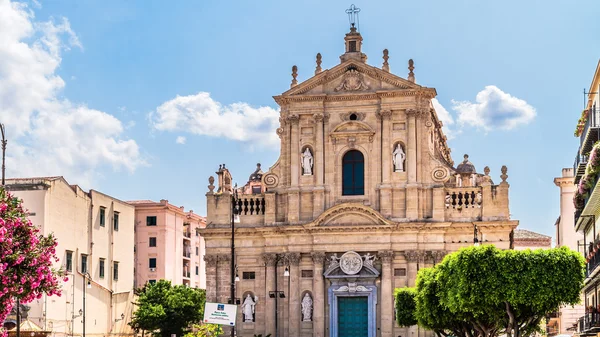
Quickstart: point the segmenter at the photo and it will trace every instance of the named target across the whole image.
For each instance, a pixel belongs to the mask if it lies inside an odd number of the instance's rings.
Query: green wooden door
[[[338,297],[338,337],[368,337],[368,297]]]

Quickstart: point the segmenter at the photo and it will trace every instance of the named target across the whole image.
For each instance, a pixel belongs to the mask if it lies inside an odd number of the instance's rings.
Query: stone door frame
[[[368,337],[376,337],[377,323],[376,324],[377,286],[373,285],[361,285],[361,291],[351,289],[343,291],[338,291],[343,284],[332,284],[328,289],[328,295],[330,330],[330,337],[338,337],[338,297],[367,297],[368,307]]]

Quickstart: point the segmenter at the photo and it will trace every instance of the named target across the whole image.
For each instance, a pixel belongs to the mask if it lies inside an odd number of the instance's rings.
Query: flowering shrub
[[[4,320],[14,306],[16,296],[23,303],[28,303],[35,299],[41,298],[44,293],[50,295],[60,295],[59,280],[67,280],[63,271],[52,269],[52,263],[58,261],[55,249],[57,242],[52,234],[46,237],[40,234],[40,229],[31,223],[22,207],[22,201],[8,193],[4,188],[0,187],[0,323]],[[7,332],[0,330],[0,336],[4,336]]]
[[[577,124],[574,134],[575,137],[577,137],[581,136],[588,118],[589,110],[583,110]]]

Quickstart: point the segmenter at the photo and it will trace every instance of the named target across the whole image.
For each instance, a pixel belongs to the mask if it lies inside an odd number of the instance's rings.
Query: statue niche
[[[257,301],[258,303],[258,298],[254,296],[252,296],[254,295],[250,292],[246,294],[243,304],[241,305],[243,322],[255,322],[256,317],[255,316],[255,308]]]
[[[306,147],[304,151],[302,152],[301,157],[301,165],[303,170],[303,174],[304,176],[308,176],[313,175],[314,158],[311,151],[309,147]]]
[[[405,172],[406,170],[405,168],[406,154],[401,143],[397,143],[394,148],[392,155],[392,159],[394,168],[394,172]]]

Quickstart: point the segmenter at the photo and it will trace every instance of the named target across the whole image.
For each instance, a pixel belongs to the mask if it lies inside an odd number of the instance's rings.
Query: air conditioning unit
[[[156,268],[149,268],[151,272],[155,272],[156,270]]]

